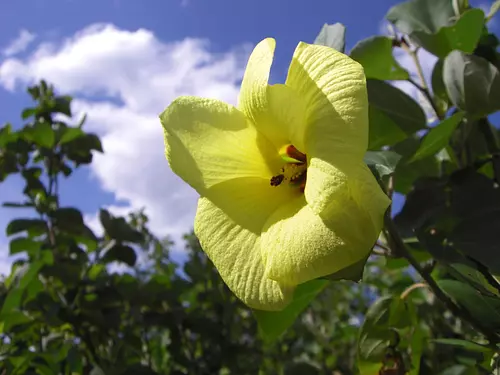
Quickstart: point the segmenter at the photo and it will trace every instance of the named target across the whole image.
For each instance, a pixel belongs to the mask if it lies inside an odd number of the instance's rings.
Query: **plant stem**
[[[432,277],[420,264],[411,253],[408,249],[398,233],[393,221],[389,215],[386,215],[385,220],[385,226],[391,238],[390,244],[396,247],[393,251],[407,259],[408,261],[419,274],[426,283],[436,297],[457,317],[467,322],[479,332],[480,332],[492,343],[496,343],[499,341],[497,336],[487,329],[479,322],[475,318],[471,316],[469,312],[458,305],[444,293]]]
[[[418,76],[420,81],[420,84],[416,82],[409,76],[408,81],[412,84],[423,94],[430,104],[438,119],[442,120],[445,117],[441,115],[431,94],[424,75],[423,70],[418,57],[418,48],[413,50],[405,40],[401,45],[402,48],[407,51],[407,52],[414,61]]]

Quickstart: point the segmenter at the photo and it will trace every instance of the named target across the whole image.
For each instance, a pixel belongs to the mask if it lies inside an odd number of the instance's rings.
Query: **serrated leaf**
[[[345,48],[345,26],[340,23],[330,24],[324,24],[320,32],[316,38],[314,44],[327,46],[332,48],[338,51],[343,53]]]
[[[383,36],[374,36],[361,41],[356,44],[350,53],[350,57],[362,65],[366,76],[368,78],[383,80],[405,80],[409,78],[408,72],[403,68],[399,64],[395,59],[392,52],[392,45],[393,41],[391,38]]]
[[[459,51],[452,51],[446,58],[444,62],[443,74],[443,78],[449,98],[455,106],[477,117],[482,117],[490,114],[500,109],[500,74],[497,68],[486,60],[480,57],[472,55],[468,55]]]
[[[266,341],[272,342],[278,339],[294,322],[300,314],[319,293],[327,286],[329,282],[325,280],[313,280],[298,286],[294,294],[293,300],[283,311],[266,311],[254,310],[253,312],[257,320],[259,328],[259,332]]]
[[[410,163],[423,158],[434,155],[447,146],[454,131],[460,122],[464,117],[465,113],[461,112],[458,112],[444,120],[434,127],[424,136],[420,145],[413,157],[411,158]]]

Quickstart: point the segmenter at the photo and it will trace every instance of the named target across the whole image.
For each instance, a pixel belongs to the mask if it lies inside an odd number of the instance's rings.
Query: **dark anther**
[[[284,180],[284,176],[283,174],[279,174],[281,175],[273,176],[270,181],[271,186],[279,186],[282,182]]]

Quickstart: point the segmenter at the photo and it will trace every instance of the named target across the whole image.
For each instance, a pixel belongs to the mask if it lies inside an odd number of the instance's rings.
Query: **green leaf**
[[[253,311],[258,323],[260,333],[266,341],[275,341],[292,325],[299,315],[320,292],[327,286],[329,282],[325,280],[313,280],[300,285],[299,285],[295,291],[293,300],[283,311],[265,311],[255,310]]]
[[[77,128],[74,128],[68,127],[66,128],[65,128],[63,133],[60,139],[59,144],[64,144],[80,137],[86,136],[85,135],[85,134],[81,129]]]
[[[483,295],[479,293],[471,286],[465,283],[454,280],[439,280],[438,284],[441,289],[458,303],[464,307],[482,326],[495,332],[500,332],[500,299]]]
[[[120,241],[139,243],[143,241],[143,237],[141,233],[135,230],[126,222],[124,218],[115,218],[107,211],[101,208],[100,213],[100,220],[103,227],[105,231],[109,236],[111,238]]]
[[[401,156],[395,152],[387,151],[367,151],[364,157],[364,162],[371,168],[375,169],[381,178],[382,177],[392,174],[395,170]]]
[[[449,26],[453,21],[455,14],[451,0],[411,0],[396,5],[391,8],[385,17],[396,26],[403,33],[410,35],[418,31],[434,34],[438,32],[442,27]]]
[[[430,33],[419,31],[414,32],[411,36],[412,40],[424,48],[428,51],[441,58],[445,58],[452,50],[459,50],[468,53],[472,53],[476,47],[478,43],[482,33],[484,25],[484,14],[482,10],[478,9],[472,9],[465,12],[454,25],[443,27],[436,33]]]
[[[477,117],[482,117],[492,113],[500,109],[500,75],[497,68],[486,60],[480,57],[472,55],[468,55],[459,51],[452,51],[446,58],[444,62],[443,74],[443,78],[449,98],[455,106]]]
[[[27,139],[28,139],[40,146],[40,147],[51,148],[53,147],[55,140],[55,134],[50,124],[46,122],[36,122],[33,127],[29,127],[25,128],[24,133]]]
[[[371,79],[367,79],[368,100],[369,98],[370,132],[369,137],[370,149],[384,145],[391,145],[404,139],[403,134],[407,136],[412,134],[426,127],[426,117],[420,105],[415,102],[412,98],[397,88],[383,81]]]
[[[22,112],[21,116],[23,120],[24,120],[35,115],[37,111],[37,109],[35,108],[25,108]]]
[[[443,78],[444,59],[439,59],[434,66],[432,73],[431,80],[432,90],[435,96],[439,98],[444,101],[448,102],[449,98],[447,93],[445,84]]]
[[[131,267],[135,265],[137,258],[136,252],[132,247],[120,244],[116,244],[110,249],[106,252],[102,260],[105,263],[116,261],[124,263]]]
[[[366,262],[367,262],[368,257],[361,260],[346,268],[340,270],[323,278],[333,281],[343,280],[347,280],[351,281],[358,282],[362,279]]]
[[[320,369],[316,366],[312,364],[305,362],[295,362],[293,363],[287,364],[285,367],[284,375],[317,375],[321,374],[321,373]]]
[[[52,112],[61,113],[67,116],[71,117],[71,105],[72,97],[70,96],[59,96],[54,98],[53,104],[51,110]]]
[[[435,177],[440,175],[440,169],[436,158],[433,155],[411,163],[409,161],[418,148],[420,144],[419,140],[415,137],[410,137],[393,146],[392,150],[401,155],[401,159],[396,168],[394,175],[394,185],[395,191],[406,195],[411,189],[414,183],[418,178],[425,177]]]
[[[345,48],[345,26],[340,23],[336,23],[331,25],[328,24],[324,24],[320,32],[316,38],[314,44],[330,47],[338,51],[343,53]]]
[[[447,146],[454,131],[466,113],[461,112],[457,112],[434,127],[424,136],[420,145],[413,157],[411,158],[410,162],[434,155]]]
[[[60,230],[73,234],[81,234],[85,230],[85,226],[81,212],[77,208],[68,207],[66,208],[59,208],[55,211],[50,214],[55,221],[55,223]]]
[[[6,228],[6,232],[7,236],[26,231],[28,232],[30,236],[34,236],[39,235],[47,231],[47,226],[45,221],[40,219],[15,219],[10,222]]]
[[[22,237],[23,238],[16,238],[11,241],[9,245],[10,249],[9,254],[12,255],[20,253],[26,251],[28,254],[33,255],[42,248],[41,247],[42,243],[35,241],[31,239]]]
[[[361,41],[356,44],[350,53],[350,57],[358,62],[363,66],[366,77],[381,80],[405,80],[409,78],[408,72],[403,68],[399,64],[395,59],[392,52],[392,45],[393,41],[391,38],[383,36],[374,36]]]
[[[445,345],[453,346],[465,349],[469,351],[487,353],[491,352],[493,350],[489,347],[471,341],[459,339],[445,338],[440,338],[436,339],[432,339],[429,341]]]
[[[457,364],[459,365],[454,365],[442,371],[439,375],[479,375],[478,371],[475,367],[465,366],[467,365]]]
[[[405,139],[408,135],[384,112],[373,106],[369,106],[369,141],[368,150],[377,150],[385,146],[393,145]]]
[[[379,361],[383,358],[388,344],[395,341],[396,336],[395,332],[391,331],[389,327],[389,323],[390,309],[393,302],[393,297],[389,296],[378,298],[373,304],[372,304],[365,315],[365,319],[359,331],[358,348],[358,354],[361,360]]]

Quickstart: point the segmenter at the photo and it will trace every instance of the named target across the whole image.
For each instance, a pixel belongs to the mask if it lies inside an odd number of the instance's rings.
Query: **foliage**
[[[299,287],[293,303],[282,312],[251,311],[234,297],[222,281],[193,234],[185,235],[187,260],[181,266],[172,261],[173,242],[150,232],[146,211],[133,212],[127,217],[117,217],[102,208],[98,216],[104,233],[96,233],[86,223],[76,201],[71,207],[60,204],[60,189],[75,170],[90,165],[96,152],[104,152],[98,135],[84,131],[85,118],[72,126],[71,97],[59,95],[45,81],[27,89],[35,104],[21,113],[23,126],[4,125],[0,130],[0,182],[17,175],[23,182],[22,201],[3,202],[4,208],[21,214],[6,226],[10,254],[19,258],[0,285],[0,374],[339,374],[343,375],[402,374],[491,374],[497,371],[500,324],[500,260],[497,234],[500,223],[500,147],[494,113],[500,109],[500,57],[497,37],[489,32],[487,23],[499,8],[496,1],[488,15],[470,7],[467,0],[411,0],[392,7],[386,17],[398,30],[392,36],[375,36],[359,42],[349,54],[365,68],[370,106],[369,150],[364,159],[388,195],[403,194],[406,200],[399,214],[386,216],[386,225],[363,272],[362,262],[345,272]],[[344,51],[345,26],[324,25],[315,42]],[[419,61],[417,50],[423,48],[438,58],[430,80],[426,79]],[[410,82],[422,96],[418,102],[392,84],[392,80]],[[394,57],[394,51],[407,54],[414,61],[416,74],[406,71]]]

